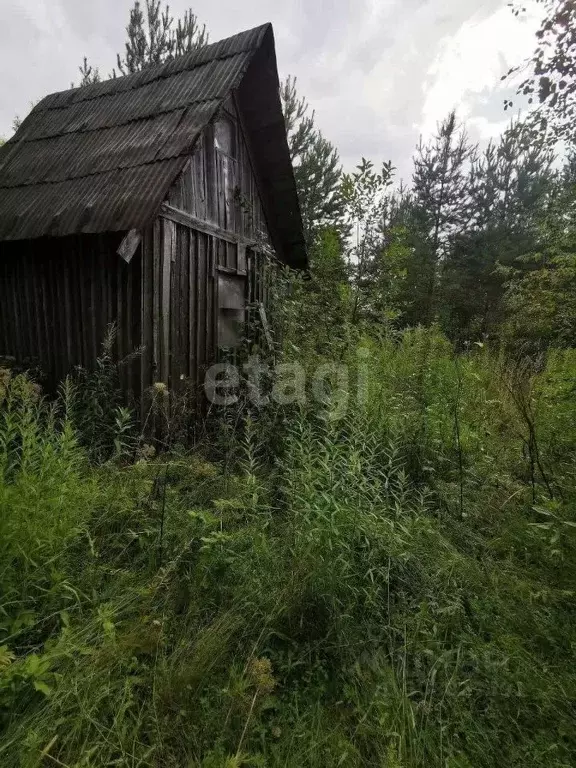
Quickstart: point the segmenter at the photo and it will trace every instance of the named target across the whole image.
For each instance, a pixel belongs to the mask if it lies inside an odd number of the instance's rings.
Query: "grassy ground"
[[[576,444],[575,353],[555,352],[535,370],[505,362],[480,346],[457,358],[446,341],[434,334],[415,331],[381,343],[362,342],[370,364],[361,371],[363,398],[350,397],[341,419],[318,405],[277,412],[259,422],[246,421],[226,438],[235,461],[177,449],[155,457],[140,445],[136,461],[126,462],[118,440],[108,461],[89,462],[70,391],[49,407],[29,379],[2,374],[0,389],[0,757],[1,766],[134,767],[343,766],[416,767],[570,766],[576,753],[574,646],[575,642]],[[116,430],[124,434],[128,417],[115,413]],[[357,348],[346,361],[357,376]]]

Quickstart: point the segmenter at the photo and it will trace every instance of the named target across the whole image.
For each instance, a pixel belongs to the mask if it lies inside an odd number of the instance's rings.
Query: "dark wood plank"
[[[190,304],[189,300],[190,268],[190,244],[191,230],[186,227],[181,227],[181,244],[178,256],[180,264],[180,281],[179,285],[180,305],[180,333],[181,355],[181,367],[184,377],[190,377],[190,362],[189,334],[190,318],[189,310]]]
[[[174,239],[175,225],[172,221],[165,220],[163,223],[162,262],[160,303],[160,329],[161,351],[160,367],[161,381],[171,386],[170,376],[171,360],[170,315],[171,273],[175,247]]]
[[[189,283],[188,288],[189,310],[189,321],[188,325],[189,339],[189,375],[195,387],[197,380],[197,331],[198,327],[196,311],[197,305],[196,297],[197,269],[198,260],[197,256],[198,238],[202,236],[190,229],[189,234]]]
[[[159,225],[158,221],[154,224],[146,229],[141,249],[140,277],[141,281],[140,294],[140,332],[139,343],[143,346],[140,362],[140,379],[141,417],[144,422],[148,409],[147,389],[153,384],[154,348],[154,252],[155,238],[154,233]]]
[[[211,235],[233,244],[241,243],[254,249],[258,248],[259,242],[254,239],[245,238],[237,233],[229,232],[214,224],[199,219],[186,211],[178,209],[165,202],[160,209],[160,216],[168,220],[197,230],[206,234]]]
[[[181,370],[180,357],[181,353],[180,322],[181,299],[179,290],[180,270],[180,263],[181,233],[182,227],[173,224],[171,251],[170,290],[168,300],[170,304],[169,322],[170,334],[170,385],[172,390],[177,391],[180,386],[180,376]]]
[[[162,288],[162,238],[163,222],[161,219],[157,219],[154,225],[153,268],[153,276],[152,280],[153,288],[153,368],[154,372],[153,377],[154,381],[161,381],[162,372],[161,367],[161,361],[162,353],[160,340],[161,326],[161,300],[160,300]]]
[[[32,282],[33,266],[30,252],[26,251],[24,257],[21,262],[22,266],[22,285],[25,310],[26,328],[27,331],[25,340],[27,348],[27,356],[31,358],[38,359],[38,340],[37,315]]]
[[[206,302],[206,343],[205,362],[207,366],[215,362],[216,358],[215,350],[216,346],[215,341],[215,334],[217,315],[217,285],[215,279],[216,268],[215,263],[214,242],[214,238],[210,238],[207,254]]]
[[[198,258],[196,292],[197,312],[197,383],[200,384],[200,380],[203,375],[203,370],[206,360],[206,293],[207,271],[207,260],[208,252],[207,243],[210,239],[205,236],[199,235],[198,246]]]

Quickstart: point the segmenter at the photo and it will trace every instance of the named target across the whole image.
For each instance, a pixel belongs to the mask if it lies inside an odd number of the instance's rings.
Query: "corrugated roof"
[[[127,76],[49,95],[35,107],[14,136],[0,150],[0,240],[15,240],[89,232],[117,231],[145,226],[154,216],[194,146],[197,137],[219,109],[226,97],[241,86],[247,72],[263,66],[267,72],[253,80],[260,92],[246,101],[250,113],[252,99],[264,100],[263,119],[250,118],[256,132],[277,127],[282,118],[277,91],[277,77],[272,28],[269,23],[218,42],[167,63]],[[294,180],[284,136],[268,160],[258,165],[267,193],[263,202],[277,249],[287,262],[302,265],[305,259],[300,216]]]

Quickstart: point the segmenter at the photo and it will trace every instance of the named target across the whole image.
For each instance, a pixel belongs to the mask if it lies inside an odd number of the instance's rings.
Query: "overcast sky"
[[[520,62],[533,49],[537,15],[532,9],[524,20],[514,18],[505,0],[274,0],[197,0],[192,6],[200,21],[206,23],[213,41],[267,21],[273,21],[280,75],[296,75],[300,91],[315,109],[319,127],[338,148],[345,167],[350,170],[363,155],[376,161],[391,159],[403,177],[409,177],[411,154],[420,134],[428,135],[451,108],[455,106],[474,138],[485,139],[501,132],[509,117],[502,111],[503,92],[499,77],[512,65]],[[9,136],[14,115],[26,116],[32,101],[67,87],[78,78],[77,69],[84,55],[106,75],[114,64],[116,51],[122,49],[132,0],[2,0],[2,24],[0,28],[0,136]],[[181,15],[190,4],[189,0],[173,0],[170,5],[175,15]]]

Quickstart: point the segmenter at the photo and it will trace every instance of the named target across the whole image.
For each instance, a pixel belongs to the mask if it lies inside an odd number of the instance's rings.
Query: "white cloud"
[[[468,122],[470,127],[477,129],[479,139],[496,135],[508,121],[503,118],[491,119],[477,113],[492,106],[501,109],[505,93],[509,91],[511,83],[501,82],[501,78],[510,67],[523,61],[531,52],[534,46],[534,38],[541,12],[533,3],[524,18],[520,20],[514,17],[509,7],[502,7],[485,19],[479,19],[474,16],[463,23],[456,33],[441,40],[438,53],[427,72],[426,96],[424,100],[419,130],[425,136],[433,132],[437,124],[451,109],[456,108],[460,119]]]
[[[379,161],[391,159],[405,179],[411,172],[411,155],[421,131],[429,132],[454,105],[469,119],[472,134],[483,139],[499,131],[506,122],[500,91],[492,92],[507,64],[517,64],[532,48],[534,26],[514,18],[505,0],[421,0],[333,0],[329,3],[306,0],[287,0],[272,4],[267,0],[193,0],[172,0],[170,7],[175,16],[181,16],[190,4],[215,40],[269,20],[274,24],[280,74],[298,76],[299,90],[316,110],[317,124],[339,150],[346,169],[352,168],[362,155]],[[74,0],[3,0],[3,24],[0,28],[0,135],[8,135],[14,114],[26,115],[30,101],[69,86],[84,55],[106,75],[115,64],[115,52],[122,48],[131,0],[98,0],[97,4]]]

